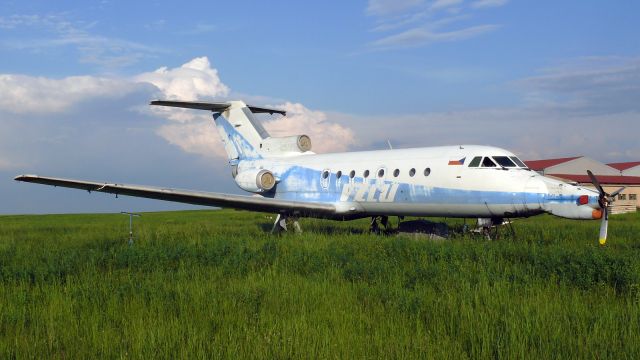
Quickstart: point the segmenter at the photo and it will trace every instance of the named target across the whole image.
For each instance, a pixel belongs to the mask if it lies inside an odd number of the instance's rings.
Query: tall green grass
[[[598,222],[575,222],[544,216],[515,222],[516,237],[490,241],[463,235],[448,241],[434,241],[408,236],[370,237],[365,220],[345,223],[303,219],[304,234],[268,235],[272,220],[263,214],[223,210],[145,214],[134,223],[135,245],[128,246],[128,218],[121,215],[0,216],[0,358],[149,358],[154,357],[297,358],[640,358],[640,216],[636,214],[611,217],[609,243],[604,249],[597,245]]]

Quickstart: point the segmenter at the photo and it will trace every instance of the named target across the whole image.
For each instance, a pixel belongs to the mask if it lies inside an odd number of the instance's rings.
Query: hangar
[[[640,161],[636,161],[638,162],[631,162],[613,163],[609,163],[608,165],[618,170],[619,170],[621,175],[630,176],[640,176]]]
[[[640,193],[640,162],[632,162],[614,163],[606,164],[585,156],[525,161],[529,168],[538,172],[543,175],[557,178],[567,182],[574,183],[587,187],[593,187],[587,174],[587,170],[591,170],[598,178],[606,192],[611,192],[623,186],[626,187],[625,191],[619,195],[612,208],[612,213],[635,212],[640,205],[639,197]]]

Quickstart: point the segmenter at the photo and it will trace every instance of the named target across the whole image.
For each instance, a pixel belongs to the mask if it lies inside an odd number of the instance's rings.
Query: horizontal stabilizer
[[[150,105],[186,108],[203,110],[207,110],[215,112],[222,112],[232,105],[228,103],[213,103],[197,102],[177,101],[173,101],[155,100],[151,101]]]
[[[216,103],[199,102],[177,101],[154,100],[149,105],[153,105],[186,108],[204,110],[208,110],[214,112],[222,112],[229,108],[231,104],[226,102]],[[286,111],[277,109],[247,105],[252,113],[267,113],[272,114],[277,113],[282,115],[286,115]]]
[[[254,106],[248,105],[248,107],[252,113],[268,113],[272,115],[275,113],[280,114],[284,116],[286,115],[286,111],[277,109],[261,107]]]

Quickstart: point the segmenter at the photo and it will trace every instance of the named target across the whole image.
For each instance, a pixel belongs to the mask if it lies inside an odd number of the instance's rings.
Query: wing
[[[79,189],[83,190],[146,198],[199,205],[240,209],[263,212],[276,213],[285,212],[301,216],[329,217],[337,212],[335,206],[331,204],[282,200],[257,196],[247,196],[174,189],[145,186],[95,182],[31,175],[21,175],[14,178],[18,181]]]

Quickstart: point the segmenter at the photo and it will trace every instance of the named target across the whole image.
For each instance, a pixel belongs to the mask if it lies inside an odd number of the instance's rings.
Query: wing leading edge
[[[270,198],[195,191],[145,186],[95,182],[33,175],[21,175],[14,178],[18,181],[63,187],[121,195],[200,205],[239,209],[262,212],[277,213],[284,212],[301,216],[324,217],[330,217],[336,213],[336,207],[331,204],[293,201],[282,200]]]

